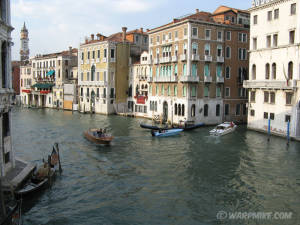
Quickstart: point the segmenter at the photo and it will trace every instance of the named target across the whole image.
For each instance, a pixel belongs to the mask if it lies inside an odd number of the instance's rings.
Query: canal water
[[[28,161],[38,163],[50,153],[55,142],[59,142],[63,171],[62,175],[57,177],[51,189],[46,190],[34,198],[24,201],[24,225],[40,225],[44,224],[67,225],[120,224],[124,225],[159,224],[167,225],[171,224],[186,225],[201,224],[205,225],[222,224],[273,224],[300,225],[300,143],[292,142],[288,149],[284,139],[273,136],[268,144],[266,135],[246,130],[244,126],[239,126],[236,132],[220,138],[211,137],[207,134],[211,128],[207,127],[166,138],[152,138],[149,131],[140,128],[139,123],[146,120],[126,117],[82,114],[63,111],[14,108],[13,113],[12,131],[13,135],[13,146],[17,155]],[[98,146],[86,140],[82,135],[83,131],[91,127],[108,127],[115,138],[111,146]],[[228,219],[229,213],[279,213],[284,212],[293,214],[287,219],[268,219],[239,217]]]

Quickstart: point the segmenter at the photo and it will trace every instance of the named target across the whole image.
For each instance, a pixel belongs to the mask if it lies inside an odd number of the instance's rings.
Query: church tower
[[[26,27],[25,23],[25,21],[22,29],[21,32],[21,39],[20,37],[21,43],[20,56],[20,60],[23,62],[25,62],[29,60],[29,44],[28,31]]]

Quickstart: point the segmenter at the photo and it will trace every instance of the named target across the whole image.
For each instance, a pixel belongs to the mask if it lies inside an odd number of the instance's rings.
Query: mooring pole
[[[289,146],[290,140],[290,121],[288,121],[287,126],[287,146]]]
[[[62,170],[60,158],[60,153],[58,145],[58,143],[55,143],[55,146],[58,154],[58,158],[59,168],[60,173],[62,173]]]
[[[268,143],[270,141],[271,129],[271,121],[269,118],[268,123]]]

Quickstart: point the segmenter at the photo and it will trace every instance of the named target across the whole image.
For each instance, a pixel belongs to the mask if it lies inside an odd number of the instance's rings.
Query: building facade
[[[270,131],[277,135],[286,136],[288,131],[288,123],[290,123],[290,135],[293,137],[300,137],[300,105],[299,82],[300,76],[299,67],[300,23],[300,5],[298,1],[294,0],[275,0],[266,2],[253,1],[252,7],[250,10],[251,15],[250,48],[250,63],[249,61],[250,72],[249,81],[244,81],[244,87],[248,88],[249,92],[249,104],[248,127],[251,129],[268,132],[270,120]]]
[[[79,89],[79,110],[82,112],[92,112],[104,114],[109,114],[127,112],[128,78],[129,64],[131,58],[136,58],[143,50],[147,50],[148,36],[142,29],[128,32],[126,27],[122,27],[122,32],[111,35],[107,37],[100,34],[93,35],[89,38],[86,38],[85,43],[80,45],[78,62],[79,60],[78,73],[79,77],[78,81]]]
[[[219,10],[212,14],[207,12],[201,12],[197,9],[195,14],[175,19],[170,23],[149,31],[149,37],[150,43],[149,47],[150,61],[152,65],[149,81],[151,80],[149,95],[150,107],[149,109],[155,117],[161,117],[164,122],[179,123],[182,121],[192,121],[196,123],[203,122],[207,124],[216,124],[221,123],[224,119],[224,101],[225,91],[231,88],[232,92],[238,89],[237,76],[238,72],[237,68],[238,62],[237,57],[239,48],[241,48],[234,39],[227,40],[224,35],[230,32],[235,34],[231,36],[238,36],[238,32],[243,33],[247,33],[249,29],[242,24],[219,18],[221,16],[226,17],[227,13],[231,13],[233,9],[226,7],[231,10]],[[247,104],[244,96],[242,100],[237,94],[232,95],[228,94],[226,100],[226,105]],[[232,69],[224,87],[225,82],[224,77],[226,65]],[[232,116],[228,113],[226,119],[235,121],[238,119]],[[234,17],[237,19],[237,12]],[[230,53],[235,53],[232,57]],[[246,64],[246,56],[244,64]]]
[[[0,15],[1,19],[0,30],[1,52],[1,59],[0,61],[1,65],[0,80],[1,78],[0,95],[0,150],[0,176],[4,177],[7,173],[9,171],[15,167],[15,156],[12,148],[11,125],[12,118],[11,120],[12,97],[14,92],[12,88],[11,65],[11,50],[12,42],[11,33],[13,29],[11,25],[10,12],[10,1],[6,0],[2,0],[0,3]]]

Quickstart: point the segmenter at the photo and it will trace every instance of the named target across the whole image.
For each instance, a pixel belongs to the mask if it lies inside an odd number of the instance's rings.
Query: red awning
[[[147,97],[145,96],[137,96],[137,104],[145,104]]]
[[[46,90],[41,90],[40,93],[43,94],[47,94],[51,92],[52,91]]]
[[[22,92],[27,93],[31,93],[31,90],[22,90]]]

